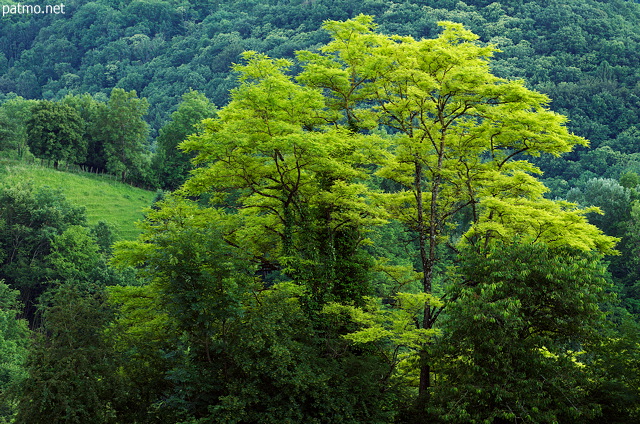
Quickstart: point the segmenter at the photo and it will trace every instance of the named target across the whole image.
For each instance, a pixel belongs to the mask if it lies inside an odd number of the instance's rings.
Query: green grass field
[[[102,220],[106,222],[114,228],[120,240],[135,239],[139,232],[135,224],[143,218],[143,210],[151,205],[157,193],[122,184],[107,177],[94,175],[86,173],[78,174],[59,171],[39,166],[16,162],[4,162],[5,173],[0,174],[0,181],[5,181],[10,184],[22,181],[31,181],[34,186],[48,186],[55,189],[60,189],[72,204],[85,206],[88,224],[93,225]]]

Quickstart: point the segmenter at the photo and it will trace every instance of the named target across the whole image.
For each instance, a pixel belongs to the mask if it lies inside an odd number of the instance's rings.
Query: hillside
[[[414,0],[407,1],[375,0],[352,2],[337,0],[300,1],[242,0],[227,2],[160,0],[140,0],[125,2],[75,0],[65,2],[65,14],[32,16],[22,15],[5,16],[0,31],[0,102],[19,96],[29,99],[59,100],[68,95],[90,94],[104,103],[113,89],[134,90],[150,103],[145,119],[150,127],[148,142],[151,146],[179,103],[182,95],[191,89],[199,91],[220,108],[227,103],[229,90],[237,85],[231,65],[240,61],[240,52],[254,50],[275,57],[293,58],[296,51],[315,48],[328,40],[328,34],[320,29],[322,21],[347,19],[362,14],[374,15],[381,33],[411,35],[417,38],[434,37],[439,31],[437,22],[445,20],[462,23],[481,37],[479,42],[493,44],[501,50],[492,63],[493,72],[502,77],[524,79],[529,87],[550,95],[552,109],[567,116],[571,131],[592,141],[589,149],[581,148],[562,158],[541,159],[536,163],[545,173],[545,183],[553,189],[552,196],[565,197],[570,189],[593,177],[618,178],[626,172],[640,173],[640,132],[635,124],[640,121],[640,88],[637,84],[637,68],[640,61],[640,6],[636,2],[621,0],[606,2],[593,0],[545,1],[505,0],[498,2],[483,0],[452,1]],[[6,142],[0,133],[0,146]]]
[[[638,2],[617,0],[237,0],[213,3],[208,0],[67,0],[64,15],[8,14],[0,33],[0,423],[192,424],[265,423],[361,424],[548,423],[621,424],[640,422],[640,15]],[[124,184],[162,189],[166,200],[152,204],[155,193]],[[72,167],[92,173],[62,172]]]
[[[120,183],[106,177],[95,176],[90,174],[74,174],[22,163],[11,162],[5,165],[6,173],[0,174],[0,182],[6,182],[10,184],[20,181],[30,181],[36,186],[48,186],[55,189],[60,189],[71,203],[85,207],[88,224],[93,225],[100,221],[104,221],[114,227],[119,239],[132,239],[136,237],[139,231],[135,223],[143,218],[143,209],[149,207],[155,197],[155,193]]]

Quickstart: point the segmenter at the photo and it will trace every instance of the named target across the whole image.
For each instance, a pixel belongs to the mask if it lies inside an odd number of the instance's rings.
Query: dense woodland
[[[0,26],[0,422],[15,423],[627,423],[640,421],[640,5],[630,1],[328,1],[69,1],[64,15],[4,16]],[[134,240],[121,240],[106,222],[88,225],[84,206],[70,203],[61,192],[29,182],[7,184],[1,171],[11,164],[36,162],[61,171],[76,167],[158,192]]]

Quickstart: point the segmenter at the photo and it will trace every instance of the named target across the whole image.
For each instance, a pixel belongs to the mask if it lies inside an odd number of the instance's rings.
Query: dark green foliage
[[[42,16],[31,21],[14,16],[7,18],[0,33],[0,90],[33,98],[41,95],[59,99],[70,93],[108,93],[115,87],[136,91],[149,99],[152,107],[148,121],[157,133],[180,101],[180,97],[191,88],[203,93],[216,104],[225,104],[235,83],[228,71],[243,50],[257,50],[274,57],[293,57],[295,51],[311,48],[327,41],[327,35],[318,29],[324,20],[350,18],[362,13],[376,16],[382,32],[431,38],[437,31],[435,23],[440,20],[460,22],[481,36],[482,41],[494,43],[502,50],[493,66],[498,76],[524,78],[535,88],[541,89],[554,99],[553,108],[569,115],[572,127],[578,134],[593,140],[595,145],[611,140],[637,122],[638,114],[635,68],[638,58],[637,22],[640,18],[640,7],[634,2],[619,0],[608,2],[589,0],[538,2],[510,0],[500,2],[415,0],[403,2],[368,0],[357,2],[319,0],[313,1],[279,1],[187,2],[177,6],[167,1],[115,2],[99,0],[68,5],[65,16]]]
[[[395,393],[384,385],[385,364],[374,356],[362,351],[354,351],[338,338],[338,330],[326,328],[322,332],[303,310],[298,287],[281,285],[258,296],[255,303],[248,305],[243,319],[230,325],[232,330],[225,341],[229,357],[224,357],[226,368],[223,393],[210,408],[211,416],[198,422],[274,423],[370,423],[391,422],[394,413],[388,407]]]
[[[5,102],[0,108],[0,151],[4,157],[25,158],[28,151],[27,138],[26,123],[31,115],[31,110],[37,101],[30,100],[26,100],[20,97],[15,97]]]
[[[596,355],[592,370],[594,374],[590,398],[602,407],[602,415],[590,421],[594,424],[604,422],[614,424],[620,424],[638,421],[640,414],[640,326],[634,318],[623,312],[616,326],[611,325],[606,334],[607,338],[593,348]]]
[[[453,301],[447,305],[442,337],[438,338],[434,351],[436,384],[433,388],[432,412],[445,422],[516,422],[520,420],[535,423],[563,422],[579,422],[599,414],[599,406],[588,397],[591,355],[585,349],[596,342],[599,329],[603,328],[603,313],[598,309],[608,287],[604,268],[596,256],[564,249],[552,249],[536,244],[521,243],[509,246],[498,246],[490,250],[486,256],[467,251],[462,253],[461,285],[452,291]]]
[[[631,194],[629,190],[621,185],[618,181],[611,179],[597,178],[590,179],[574,188],[569,191],[566,196],[567,200],[577,203],[584,207],[593,206],[600,207],[602,214],[594,213],[589,214],[589,221],[609,235],[620,237],[624,234],[626,222],[630,219],[631,205]]]
[[[163,189],[172,191],[176,189],[185,181],[192,166],[191,161],[194,155],[185,153],[179,149],[178,145],[190,135],[201,131],[201,121],[206,118],[212,118],[216,110],[214,105],[201,93],[192,90],[182,95],[182,101],[175,112],[171,116],[171,121],[161,128],[157,140],[157,148],[154,160],[154,166]]]
[[[145,329],[152,320],[164,326],[166,358],[148,359],[162,367],[155,372],[130,362],[124,368],[131,377],[141,375],[150,380],[159,380],[164,372],[170,383],[169,397],[152,399],[148,388],[137,391],[147,403],[145,407],[168,423],[189,418],[201,423],[270,423],[293,422],[328,423],[332,422],[359,423],[387,421],[393,414],[388,407],[393,391],[384,388],[385,364],[376,357],[367,355],[360,349],[353,349],[341,338],[338,330],[312,318],[304,306],[309,300],[303,287],[292,283],[282,283],[266,288],[255,276],[255,266],[250,259],[224,240],[223,223],[213,210],[200,208],[188,202],[170,198],[149,214],[143,242],[121,243],[116,251],[116,259],[123,264],[138,264],[140,276],[149,282],[149,286],[119,290],[116,300],[124,306],[120,325],[128,326],[124,354],[155,358],[152,350],[142,353],[136,346],[154,347],[163,342],[154,341],[155,330],[139,333],[133,328]],[[157,304],[151,315],[136,315],[144,305]],[[147,341],[134,342],[134,337],[144,337]]]
[[[629,189],[633,189],[640,185],[640,175],[634,172],[625,172],[620,176],[620,180],[619,181],[622,186]]]
[[[9,286],[20,291],[25,310],[24,315],[34,325],[36,300],[45,289],[47,285],[46,277],[42,271],[46,266],[46,256],[50,253],[53,239],[72,225],[83,225],[85,222],[84,209],[69,204],[59,192],[46,188],[35,189],[26,183],[10,187],[0,187],[0,279],[4,279]]]
[[[10,400],[8,394],[11,390],[20,385],[26,374],[24,367],[29,339],[29,334],[26,321],[17,318],[20,307],[17,302],[19,291],[10,289],[3,281],[0,281],[0,421],[7,422],[12,414],[14,405]]]
[[[99,170],[103,172],[107,170],[105,148],[100,119],[106,114],[106,104],[87,94],[81,95],[67,95],[60,101],[63,103],[74,108],[82,118],[83,124],[82,130],[83,134],[82,136],[87,144],[87,152],[86,159],[80,163],[91,171],[97,172]]]
[[[53,161],[56,168],[61,160],[70,163],[79,163],[85,160],[87,149],[87,145],[83,137],[83,125],[80,115],[71,107],[64,104],[47,101],[39,101],[31,110],[31,115],[26,123],[26,128],[29,148],[36,157]]]
[[[91,234],[95,239],[101,253],[110,258],[112,250],[112,246],[115,241],[115,235],[113,230],[107,223],[103,221],[99,221],[91,230]]]
[[[115,356],[104,338],[104,328],[111,318],[111,312],[105,302],[105,294],[101,288],[88,284],[76,282],[65,283],[52,293],[51,302],[44,310],[44,330],[33,343],[30,349],[26,368],[28,375],[21,385],[17,396],[18,404],[15,422],[19,424],[58,423],[72,424],[99,423],[116,423],[114,405],[118,394]]]
[[[139,99],[135,91],[127,92],[121,88],[112,89],[110,98],[98,120],[101,130],[101,140],[105,154],[107,171],[119,176],[122,182],[126,181],[129,175],[133,174],[139,179],[144,178],[145,156],[145,149],[149,127],[143,119],[148,109],[148,103],[145,98]]]

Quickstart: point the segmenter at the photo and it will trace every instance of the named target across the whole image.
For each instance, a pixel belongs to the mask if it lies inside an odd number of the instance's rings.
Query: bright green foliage
[[[107,344],[104,335],[105,326],[111,317],[104,292],[96,286],[67,283],[56,289],[51,299],[51,304],[44,309],[44,327],[46,331],[32,342],[26,367],[28,375],[19,388],[16,424],[36,424],[43,423],[54,424],[116,423],[113,406],[119,394],[114,352]]]
[[[357,346],[365,346],[372,344],[377,346],[389,368],[387,378],[405,386],[418,387],[419,376],[416,372],[424,345],[430,343],[435,335],[440,332],[436,329],[429,329],[416,325],[422,318],[423,313],[426,307],[442,307],[443,303],[427,293],[395,293],[392,306],[380,304],[380,298],[367,298],[367,304],[362,308],[336,303],[329,304],[322,310],[327,315],[345,315],[360,328],[342,336]]]
[[[50,273],[49,278],[63,282],[70,280],[81,281],[87,279],[92,272],[100,265],[101,256],[96,241],[91,235],[89,229],[83,226],[73,225],[66,229],[62,234],[55,236],[51,244],[51,252],[46,258],[50,268],[49,269]]]
[[[106,159],[106,165],[108,171],[119,176],[124,183],[128,175],[133,172],[140,172],[143,165],[145,148],[148,132],[148,126],[142,117],[147,113],[149,104],[145,98],[139,99],[135,91],[128,92],[116,87],[112,92],[106,107],[98,120],[101,131],[100,137],[102,142]]]
[[[37,103],[31,110],[31,115],[26,123],[27,139],[30,150],[36,157],[53,161],[56,168],[60,161],[76,163],[84,161],[87,151],[87,144],[83,137],[83,124],[80,115],[72,108],[64,104],[44,100]]]
[[[366,278],[360,270],[364,259],[358,255],[363,240],[362,227],[379,223],[380,210],[372,206],[367,198],[368,189],[361,181],[367,177],[361,165],[380,155],[377,139],[353,134],[341,127],[325,125],[333,115],[326,111],[323,97],[318,90],[302,87],[283,74],[291,64],[284,60],[272,60],[253,51],[244,54],[246,64],[235,67],[240,73],[241,86],[232,92],[233,100],[218,112],[218,119],[206,121],[204,135],[192,137],[181,145],[187,151],[198,151],[195,161],[199,166],[183,188],[185,194],[211,196],[213,205],[239,211],[233,217],[233,231],[227,235],[228,239],[263,262],[266,266],[306,282],[318,298],[333,295],[344,298],[357,298],[366,293]]]
[[[328,104],[352,129],[361,131],[382,125],[393,130],[391,151],[376,174],[394,182],[402,188],[388,195],[387,206],[391,215],[416,234],[419,255],[417,271],[422,272],[422,292],[432,294],[436,268],[446,260],[442,246],[469,245],[483,251],[493,240],[510,241],[517,235],[530,236],[540,242],[611,253],[616,240],[589,224],[584,216],[589,210],[578,210],[576,205],[548,200],[543,197],[547,189],[531,175],[541,171],[519,156],[559,155],[568,152],[576,145],[587,145],[586,140],[569,133],[565,126],[566,118],[547,110],[548,98],[524,87],[523,82],[498,78],[490,73],[489,60],[495,49],[481,46],[476,41],[478,37],[458,24],[443,22],[444,31],[437,39],[416,40],[411,37],[376,35],[371,17],[362,15],[345,22],[328,21],[324,26],[332,36],[332,41],[320,49],[321,53],[299,52],[298,56],[305,68],[299,78],[301,82],[321,89],[330,100]],[[437,307],[426,306],[419,327],[431,329],[438,315]],[[423,362],[420,391],[424,395],[430,383],[429,364]],[[460,219],[463,213],[469,217],[465,222]]]
[[[203,94],[197,91],[192,90],[182,95],[182,101],[175,112],[171,115],[171,119],[159,132],[157,139],[157,149],[154,161],[158,178],[162,183],[162,188],[168,190],[175,190],[185,181],[192,166],[190,162],[192,157],[178,149],[178,144],[187,139],[189,135],[202,133],[201,121],[214,116],[216,108]]]
[[[572,205],[546,202],[542,196],[546,189],[530,175],[539,172],[536,167],[523,160],[516,160],[521,153],[536,156],[545,153],[556,155],[570,151],[576,145],[586,145],[586,140],[570,134],[563,125],[567,119],[546,109],[549,100],[546,96],[526,89],[521,81],[510,81],[490,75],[488,61],[494,49],[479,46],[475,41],[478,37],[456,24],[443,23],[444,31],[437,39],[415,41],[412,37],[391,37],[374,34],[370,17],[362,16],[348,22],[329,22],[325,26],[334,39],[318,55],[302,51],[298,57],[307,63],[300,81],[325,89],[331,99],[344,99],[333,104],[350,124],[359,128],[367,128],[382,124],[394,129],[393,154],[377,173],[402,185],[404,190],[394,195],[390,205],[393,215],[418,233],[422,253],[426,287],[435,261],[437,245],[451,240],[450,224],[457,225],[458,211],[469,210],[472,228],[463,238],[470,244],[484,243],[489,238],[512,239],[513,234],[530,234],[542,241],[565,243],[586,249],[612,250],[613,240],[599,235],[596,229],[589,227]]]

